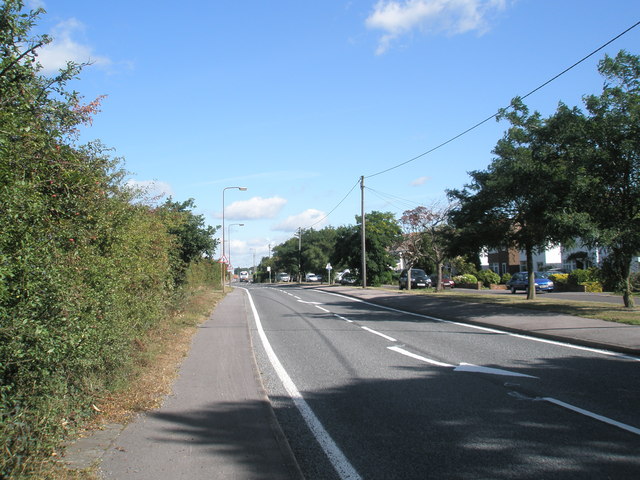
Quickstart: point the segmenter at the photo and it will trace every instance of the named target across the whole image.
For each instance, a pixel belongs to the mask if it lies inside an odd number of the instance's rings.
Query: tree
[[[368,281],[371,285],[378,285],[391,281],[391,273],[390,268],[396,263],[391,253],[392,246],[397,244],[401,231],[392,213],[373,211],[365,216],[366,231],[365,242],[367,271],[366,273]],[[360,270],[362,248],[361,244],[360,227],[356,226],[338,227],[334,251],[331,257],[331,262],[335,265],[345,266],[355,272]],[[361,225],[361,216],[356,216],[356,223]]]
[[[571,176],[567,163],[556,155],[550,155],[553,149],[546,138],[545,124],[536,111],[532,116],[519,98],[514,98],[509,109],[502,109],[497,116],[498,120],[507,119],[511,125],[492,151],[496,156],[487,170],[470,172],[473,182],[461,190],[451,190],[448,195],[460,203],[452,212],[452,223],[458,230],[456,235],[472,242],[478,252],[481,247],[514,248],[525,251],[529,278],[528,299],[535,299],[533,253],[552,244],[567,240],[579,231],[575,216],[571,215],[570,197],[566,193],[570,190]]]
[[[622,291],[625,307],[634,307],[634,302],[631,293],[630,268],[632,257],[640,253],[640,57],[621,50],[614,58],[607,56],[599,63],[598,71],[606,80],[600,96],[591,95],[584,99],[589,114],[586,124],[590,150],[584,157],[584,170],[587,174],[577,202],[589,216],[594,228],[591,241],[607,248],[610,257],[609,266],[616,278],[618,286]]]
[[[403,212],[400,222],[403,228],[404,235],[401,247],[409,262],[406,268],[410,269],[418,259],[425,257],[436,266],[437,280],[436,288],[439,292],[442,288],[442,271],[444,263],[448,255],[447,240],[450,229],[448,223],[450,206],[443,207],[436,204],[429,208],[422,206]],[[410,280],[406,284],[410,289]]]

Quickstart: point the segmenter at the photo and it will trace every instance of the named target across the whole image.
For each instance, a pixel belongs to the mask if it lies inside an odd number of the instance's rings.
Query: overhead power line
[[[490,120],[495,118],[498,114],[497,112],[475,124],[469,128],[434,147],[427,151],[401,163],[365,177],[370,178],[383,174],[415,161],[439,149],[463,136],[479,127]],[[639,21],[611,39],[572,65],[532,90],[519,98],[525,99],[557,79],[594,55],[633,29],[640,25]]]
[[[336,206],[328,213],[322,218],[314,223],[306,227],[303,228],[305,229],[309,229],[320,223],[329,217],[346,199],[352,192],[360,182],[360,178],[358,180],[348,192]]]

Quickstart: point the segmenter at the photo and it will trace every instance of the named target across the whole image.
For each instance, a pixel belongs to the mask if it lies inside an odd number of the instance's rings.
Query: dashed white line
[[[465,323],[442,319],[437,317],[406,311],[373,303],[360,299],[332,292],[326,292],[318,289],[318,292],[351,300],[358,303],[361,303],[382,309],[408,315],[432,320],[437,322],[461,326],[472,329],[509,336],[526,340],[558,346],[571,349],[585,351],[632,361],[640,362],[640,357],[591,347],[587,347],[564,342],[529,336],[524,334],[519,334],[502,330]]]
[[[395,338],[391,337],[380,332],[374,330],[370,328],[363,326],[361,326],[362,329],[379,336],[384,338],[390,341],[394,342],[398,341]]]
[[[340,315],[334,313],[334,314],[336,317],[349,323],[354,323],[354,321]]]

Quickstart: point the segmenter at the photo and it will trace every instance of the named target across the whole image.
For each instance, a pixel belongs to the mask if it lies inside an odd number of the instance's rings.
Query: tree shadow
[[[400,378],[392,380],[352,378],[338,387],[301,392],[320,421],[363,478],[368,479],[532,479],[637,478],[640,474],[640,437],[558,407],[536,397],[535,380],[507,380],[490,375],[457,373],[449,369],[426,366],[409,366],[400,356],[394,368]],[[217,455],[222,454],[244,464],[252,465],[250,478],[262,479],[259,466],[270,460],[257,454],[264,439],[264,431],[256,422],[264,421],[264,406],[257,402],[227,402],[190,412],[156,412],[151,415],[163,425],[151,441],[202,445]],[[307,478],[335,478],[323,455],[309,433],[299,413],[287,396],[273,396],[271,400],[276,414]],[[575,357],[563,360],[542,361],[526,372],[542,374],[552,368],[567,370],[582,369],[594,362]],[[624,400],[638,402],[637,389]]]

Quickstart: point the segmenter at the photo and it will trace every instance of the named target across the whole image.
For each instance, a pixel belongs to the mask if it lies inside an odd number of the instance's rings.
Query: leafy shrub
[[[586,288],[586,292],[596,293],[600,293],[603,291],[603,287],[601,283],[597,281],[590,281],[588,282],[584,282],[583,284]]]
[[[507,272],[502,275],[500,281],[501,284],[505,284],[511,280],[512,276],[511,274]]]
[[[568,282],[573,285],[581,285],[587,282],[599,281],[598,268],[591,268],[589,269],[578,269],[574,270],[569,274],[568,278]]]
[[[554,273],[549,276],[552,281],[554,282],[554,286],[564,286],[568,284],[569,278],[569,274],[559,273]]]
[[[461,284],[477,284],[478,280],[477,277],[471,274],[462,274],[464,275],[459,275],[454,277],[453,280],[454,281],[456,285]]]
[[[491,283],[492,284],[499,284],[500,280],[500,276],[492,270],[486,269],[478,272],[477,277],[478,281],[482,282],[485,287],[489,287]]]

